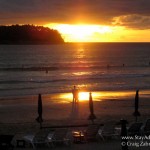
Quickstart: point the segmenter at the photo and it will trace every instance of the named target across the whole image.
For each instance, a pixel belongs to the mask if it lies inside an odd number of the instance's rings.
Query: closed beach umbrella
[[[92,123],[94,123],[94,119],[96,119],[96,117],[94,113],[93,101],[92,97],[92,93],[90,91],[89,96],[89,104],[90,114],[88,118],[88,119],[92,121]]]
[[[38,99],[38,117],[36,119],[37,122],[40,123],[40,128],[42,128],[42,121],[43,123],[42,114],[42,99],[41,94],[39,94]]]
[[[141,115],[140,114],[138,110],[139,106],[139,90],[136,91],[135,100],[135,110],[133,114],[136,118],[136,122],[137,121],[137,117]]]

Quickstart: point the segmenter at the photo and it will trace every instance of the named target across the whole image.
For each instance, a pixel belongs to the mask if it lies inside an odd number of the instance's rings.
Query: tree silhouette
[[[12,25],[10,26],[0,26],[0,44],[60,44],[64,43],[64,42],[63,38],[62,38],[60,33],[56,30],[51,29],[47,27],[31,25]]]

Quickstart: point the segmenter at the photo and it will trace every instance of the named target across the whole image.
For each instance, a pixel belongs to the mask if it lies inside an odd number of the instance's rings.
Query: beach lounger
[[[128,129],[128,135],[130,136],[141,135],[141,128],[143,124],[144,123],[138,122],[134,122],[136,123],[131,124],[129,128]]]
[[[56,129],[52,137],[47,140],[51,143],[52,143],[53,147],[54,146],[58,144],[62,144],[69,145],[71,144],[71,141],[68,137],[68,129],[66,128],[62,128],[60,129]]]
[[[28,134],[23,137],[24,140],[32,145],[33,148],[36,149],[36,146],[40,144],[45,144],[49,147],[51,143],[51,141],[50,143],[48,139],[50,132],[50,131],[42,129],[40,131],[35,134]]]
[[[100,125],[98,124],[91,124],[93,125],[89,125],[86,130],[86,132],[85,130],[83,134],[84,134],[85,141],[88,141],[86,142],[90,141],[94,141],[98,139],[98,131],[100,127]]]
[[[108,124],[104,124],[104,125],[100,131],[99,129],[99,134],[103,141],[104,141],[109,138],[118,138],[116,137],[120,136],[118,132],[117,132],[115,128],[115,124],[109,123]]]
[[[13,140],[14,135],[0,135],[0,150],[6,150],[13,149],[13,145],[11,144],[12,138]]]
[[[150,134],[150,119],[147,119],[146,121],[141,128],[141,131],[143,135],[145,135],[149,136]]]

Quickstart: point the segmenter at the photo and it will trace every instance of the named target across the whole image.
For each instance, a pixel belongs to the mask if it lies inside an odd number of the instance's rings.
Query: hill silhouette
[[[62,38],[60,33],[56,30],[51,29],[47,27],[40,26],[28,25],[13,25],[9,26],[0,26],[0,44],[60,44],[64,43],[64,42],[63,38]]]

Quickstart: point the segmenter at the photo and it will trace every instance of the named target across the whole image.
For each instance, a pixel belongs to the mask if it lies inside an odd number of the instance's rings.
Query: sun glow
[[[66,43],[67,42],[98,42],[103,40],[101,39],[100,35],[107,36],[107,34],[112,32],[112,28],[110,26],[94,25],[87,25],[79,24],[75,25],[63,24],[46,24],[45,26],[50,28],[58,30],[62,35]],[[107,39],[108,41],[108,38]]]
[[[89,92],[79,92],[79,101],[84,101],[89,100]]]
[[[63,93],[59,95],[59,98],[62,99],[58,102],[63,103],[67,103],[71,101],[72,101],[73,97],[72,93]],[[89,99],[89,92],[86,92],[80,91],[78,96],[79,102],[86,101],[90,100]],[[96,93],[92,93],[93,99],[93,100],[98,96],[100,95]]]

